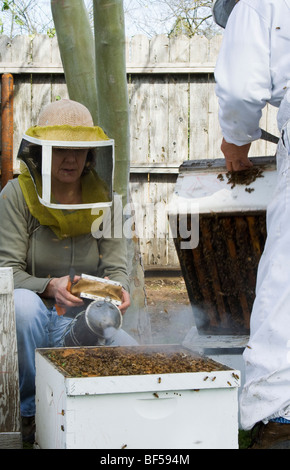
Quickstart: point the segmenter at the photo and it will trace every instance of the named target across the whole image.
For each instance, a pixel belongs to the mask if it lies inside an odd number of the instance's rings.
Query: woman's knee
[[[20,289],[14,289],[14,298],[15,312],[16,322],[30,322],[34,318],[39,316],[41,311],[44,311],[45,307],[40,297],[34,292],[27,289]]]

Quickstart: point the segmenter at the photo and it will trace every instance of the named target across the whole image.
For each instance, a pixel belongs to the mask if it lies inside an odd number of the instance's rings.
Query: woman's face
[[[88,149],[77,149],[57,148],[53,148],[52,161],[52,170],[51,168],[52,181],[62,183],[74,183],[79,181],[85,165],[88,152]]]

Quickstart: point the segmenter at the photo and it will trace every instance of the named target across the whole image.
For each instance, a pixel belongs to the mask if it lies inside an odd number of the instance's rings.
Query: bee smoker
[[[88,293],[89,288],[86,292],[81,292],[79,296],[85,301],[85,309],[76,315],[64,335],[64,347],[83,346],[94,346],[110,344],[113,338],[122,325],[122,315],[118,307],[121,302],[114,300],[109,296],[103,297],[95,294],[97,293]],[[97,284],[101,282],[102,291],[109,286],[110,290],[119,284],[112,281],[105,280],[82,275],[85,280],[87,286],[90,281],[97,280]]]

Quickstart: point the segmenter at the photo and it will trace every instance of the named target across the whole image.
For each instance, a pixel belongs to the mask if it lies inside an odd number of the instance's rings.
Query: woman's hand
[[[122,290],[122,300],[121,298],[122,304],[118,306],[119,310],[120,310],[122,315],[124,315],[127,309],[130,305],[130,295],[123,287]],[[109,278],[110,277],[106,276],[103,278],[109,280]]]
[[[42,295],[45,297],[54,298],[57,305],[62,308],[74,307],[78,307],[83,304],[83,300],[80,298],[75,296],[67,289],[70,284],[70,277],[68,276],[58,278],[54,278],[50,281]],[[80,279],[80,276],[74,276],[74,282]]]

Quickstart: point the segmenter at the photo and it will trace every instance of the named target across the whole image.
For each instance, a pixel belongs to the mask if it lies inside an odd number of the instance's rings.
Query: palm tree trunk
[[[125,36],[123,0],[93,0],[94,10],[95,52],[97,89],[99,113],[99,125],[102,127],[109,137],[115,140],[116,163],[114,188],[123,198],[125,204],[128,200],[128,189],[130,161],[129,109],[127,85]]]
[[[67,86],[70,99],[77,101],[83,104],[90,110],[95,124],[98,125],[98,114],[97,95],[95,73],[95,64],[94,41],[92,29],[90,24],[87,10],[84,4],[83,0],[51,0],[51,8],[57,36]]]

